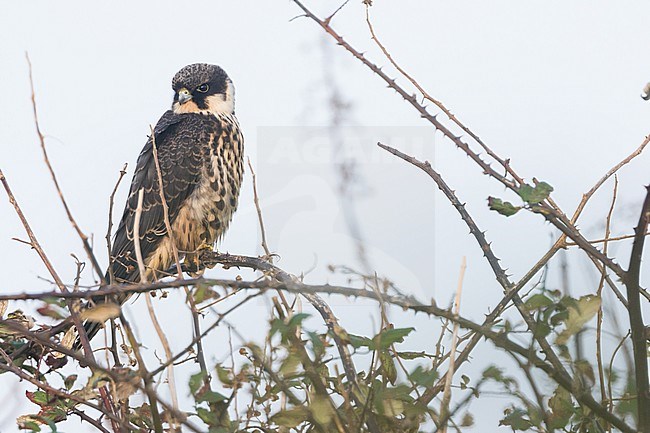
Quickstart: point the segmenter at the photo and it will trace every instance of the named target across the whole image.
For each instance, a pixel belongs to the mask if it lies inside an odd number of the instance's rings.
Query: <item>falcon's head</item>
[[[172,87],[175,93],[172,108],[176,114],[186,113],[234,114],[234,87],[230,79],[223,69],[216,65],[197,63],[183,67],[173,78]]]

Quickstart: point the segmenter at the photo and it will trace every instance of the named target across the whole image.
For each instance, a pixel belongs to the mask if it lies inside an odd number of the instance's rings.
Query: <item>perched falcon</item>
[[[243,139],[234,110],[234,87],[228,75],[219,66],[198,63],[184,67],[173,78],[174,99],[171,110],[166,111],[159,120],[139,156],[122,219],[116,231],[112,247],[110,267],[106,280],[112,276],[117,283],[134,283],[140,280],[134,240],[134,227],[139,191],[144,191],[138,238],[146,271],[147,280],[152,281],[162,277],[174,262],[173,243],[181,256],[189,257],[199,249],[213,245],[225,232],[236,209],[243,173]],[[166,226],[157,170],[153,150],[154,143],[156,147],[171,232],[171,237]],[[85,326],[89,337],[93,337],[103,325],[97,322],[87,322]],[[112,301],[126,302],[127,295]],[[97,303],[106,302],[103,298],[93,300]]]

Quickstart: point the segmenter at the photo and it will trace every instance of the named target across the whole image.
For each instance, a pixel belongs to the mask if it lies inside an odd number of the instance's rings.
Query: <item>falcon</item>
[[[196,260],[200,248],[211,248],[225,233],[236,209],[243,175],[243,138],[235,113],[234,85],[225,71],[217,65],[198,63],[183,67],[172,79],[174,95],[172,108],[163,114],[139,155],[123,215],[115,234],[106,280],[112,283],[140,283],[135,240],[137,236],[144,264],[146,281],[153,281],[165,276],[175,261],[173,249],[175,245],[181,258]],[[160,189],[159,174],[154,156],[154,145],[162,179],[162,191],[168,210],[169,233],[167,228]],[[138,233],[133,233],[140,191],[144,191]],[[98,322],[87,321],[85,327],[89,338],[93,337],[103,325]],[[123,304],[128,298],[127,294],[107,300]],[[108,301],[102,297],[93,302],[103,303]]]

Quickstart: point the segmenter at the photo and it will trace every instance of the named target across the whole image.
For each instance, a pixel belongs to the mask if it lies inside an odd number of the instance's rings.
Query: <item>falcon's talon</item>
[[[190,274],[197,272],[201,270],[201,262],[199,259],[197,254],[193,253],[187,253],[184,258],[182,264],[185,271]]]

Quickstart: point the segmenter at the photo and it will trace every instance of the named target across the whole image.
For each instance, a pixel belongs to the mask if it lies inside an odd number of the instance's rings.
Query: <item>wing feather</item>
[[[200,182],[207,144],[215,131],[205,127],[199,115],[175,114],[168,110],[161,118],[154,129],[155,141],[162,178],[164,195],[167,203],[170,223],[172,225],[184,203]],[[167,233],[157,171],[153,153],[153,139],[149,138],[138,159],[124,213],[116,232],[111,254],[113,274],[117,282],[136,282],[140,279],[137,267],[133,229],[139,189],[144,189],[143,205],[139,233],[141,251],[145,259],[154,252]]]

